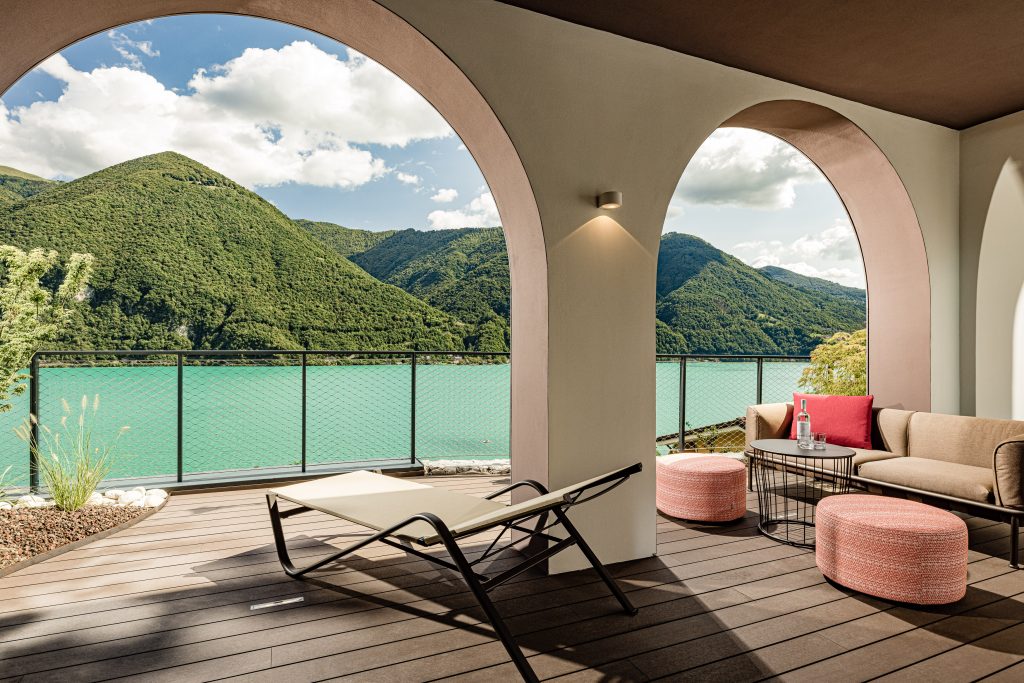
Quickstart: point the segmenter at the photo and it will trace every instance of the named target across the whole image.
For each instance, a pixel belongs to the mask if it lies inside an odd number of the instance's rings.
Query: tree
[[[24,380],[29,377],[23,371],[29,364],[34,353],[46,342],[52,340],[68,317],[77,298],[83,295],[92,271],[94,258],[88,254],[74,253],[64,267],[64,276],[54,291],[42,283],[42,279],[59,264],[58,252],[37,248],[26,252],[12,246],[0,246],[0,357],[0,413],[11,410],[11,399],[25,391]]]
[[[838,332],[820,344],[812,351],[810,364],[805,368],[799,381],[800,387],[821,394],[844,395],[865,395],[867,391],[867,343],[866,328],[852,333]]]

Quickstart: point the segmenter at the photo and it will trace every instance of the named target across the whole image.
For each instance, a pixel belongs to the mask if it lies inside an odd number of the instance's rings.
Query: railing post
[[[756,404],[759,405],[763,403],[763,368],[764,356],[757,356],[757,368],[756,391]]]
[[[685,449],[686,415],[686,370],[687,358],[681,355],[680,360],[679,385],[679,402],[678,406],[679,412],[679,437],[678,450],[682,453]]]
[[[304,474],[307,469],[307,354],[302,351],[301,356],[301,470]]]
[[[417,354],[414,350],[411,354],[411,417],[410,448],[411,464],[415,464],[417,459],[416,440],[416,389],[417,381],[416,377],[417,361]]]
[[[38,354],[33,354],[30,364],[29,393],[30,431],[29,452],[29,480],[30,492],[34,494],[38,492],[39,484],[39,478],[38,465],[36,457],[39,441],[39,358]]]
[[[177,451],[176,479],[179,483],[183,481],[183,367],[183,353],[179,351],[176,355],[177,375]]]

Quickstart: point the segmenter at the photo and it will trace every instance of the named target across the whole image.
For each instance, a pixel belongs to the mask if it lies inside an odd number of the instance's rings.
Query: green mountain
[[[49,180],[6,166],[0,165],[0,205],[12,203],[36,194],[59,184],[58,182]]]
[[[824,294],[832,298],[847,300],[862,307],[866,307],[866,291],[862,289],[844,286],[825,279],[802,275],[776,266],[764,266],[758,269],[761,273],[772,279],[789,285],[806,292]]]
[[[865,310],[863,304],[832,296],[828,293],[794,286],[764,274],[696,237],[679,233],[669,233],[663,236],[659,253],[657,284],[658,298],[656,310],[657,319],[685,338],[690,353],[708,353],[807,354],[824,338],[839,330],[857,330],[865,325]]]
[[[396,231],[372,231],[346,228],[332,223],[298,219],[294,222],[319,241],[330,247],[342,256],[347,257],[364,252],[393,235]]]
[[[434,307],[446,312],[470,326],[472,330],[469,336],[471,346],[479,350],[501,352],[509,349],[510,289],[508,260],[502,228],[467,228],[430,231],[404,230],[392,233],[361,253],[352,253],[349,259],[378,279],[399,287]],[[347,245],[355,238],[347,237],[342,240]],[[327,242],[333,244],[336,237]]]
[[[97,266],[91,290],[58,346],[69,348],[264,348],[415,349],[507,351],[509,347],[510,288],[508,260],[501,228],[376,232],[352,229],[325,222],[291,220],[259,196],[189,158],[169,152],[130,161],[64,184],[0,166],[0,225],[5,242],[26,248],[42,246],[62,252],[87,251],[97,256]],[[657,276],[657,352],[805,354],[834,331],[862,329],[865,322],[865,292],[773,267],[754,269],[696,237],[672,232],[662,237]]]
[[[59,250],[63,256],[73,251],[90,252],[98,259],[92,286],[70,329],[56,345],[71,348],[214,348],[463,349],[468,331],[462,323],[394,286],[380,282],[335,252],[257,195],[220,174],[184,156],[168,152],[129,161],[68,183],[48,184],[46,191],[32,193],[23,201],[0,206],[0,226],[6,242],[25,248],[40,246]]]

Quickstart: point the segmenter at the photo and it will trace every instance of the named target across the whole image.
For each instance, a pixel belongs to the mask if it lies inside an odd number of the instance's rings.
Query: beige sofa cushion
[[[1000,443],[1024,433],[1024,422],[939,414],[935,413],[916,412],[910,417],[908,455],[917,458],[932,459],[984,468],[991,471],[993,464],[993,452]]]
[[[1005,441],[996,448],[993,455],[993,465],[996,487],[996,500],[998,504],[1005,506],[1019,509],[1024,508],[1024,434],[1009,440]]]
[[[854,452],[853,460],[854,472],[857,473],[862,465],[866,463],[892,459],[904,456],[887,451],[859,449],[852,449]]]
[[[781,403],[774,404],[763,404],[746,407],[745,436],[747,447],[752,442],[759,439],[788,438],[793,414],[793,404]]]
[[[874,410],[874,415],[872,441],[875,446],[901,456],[908,455],[908,434],[910,418],[915,411],[886,408]]]
[[[911,456],[865,463],[859,467],[859,475],[864,478],[989,504],[994,501],[994,479],[991,467],[980,467],[926,458],[920,458]]]

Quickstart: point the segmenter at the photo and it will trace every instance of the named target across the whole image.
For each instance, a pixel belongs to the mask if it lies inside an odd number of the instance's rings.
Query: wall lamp
[[[607,210],[611,210],[620,208],[622,204],[622,192],[618,191],[606,191],[597,196],[596,203],[599,208]]]

